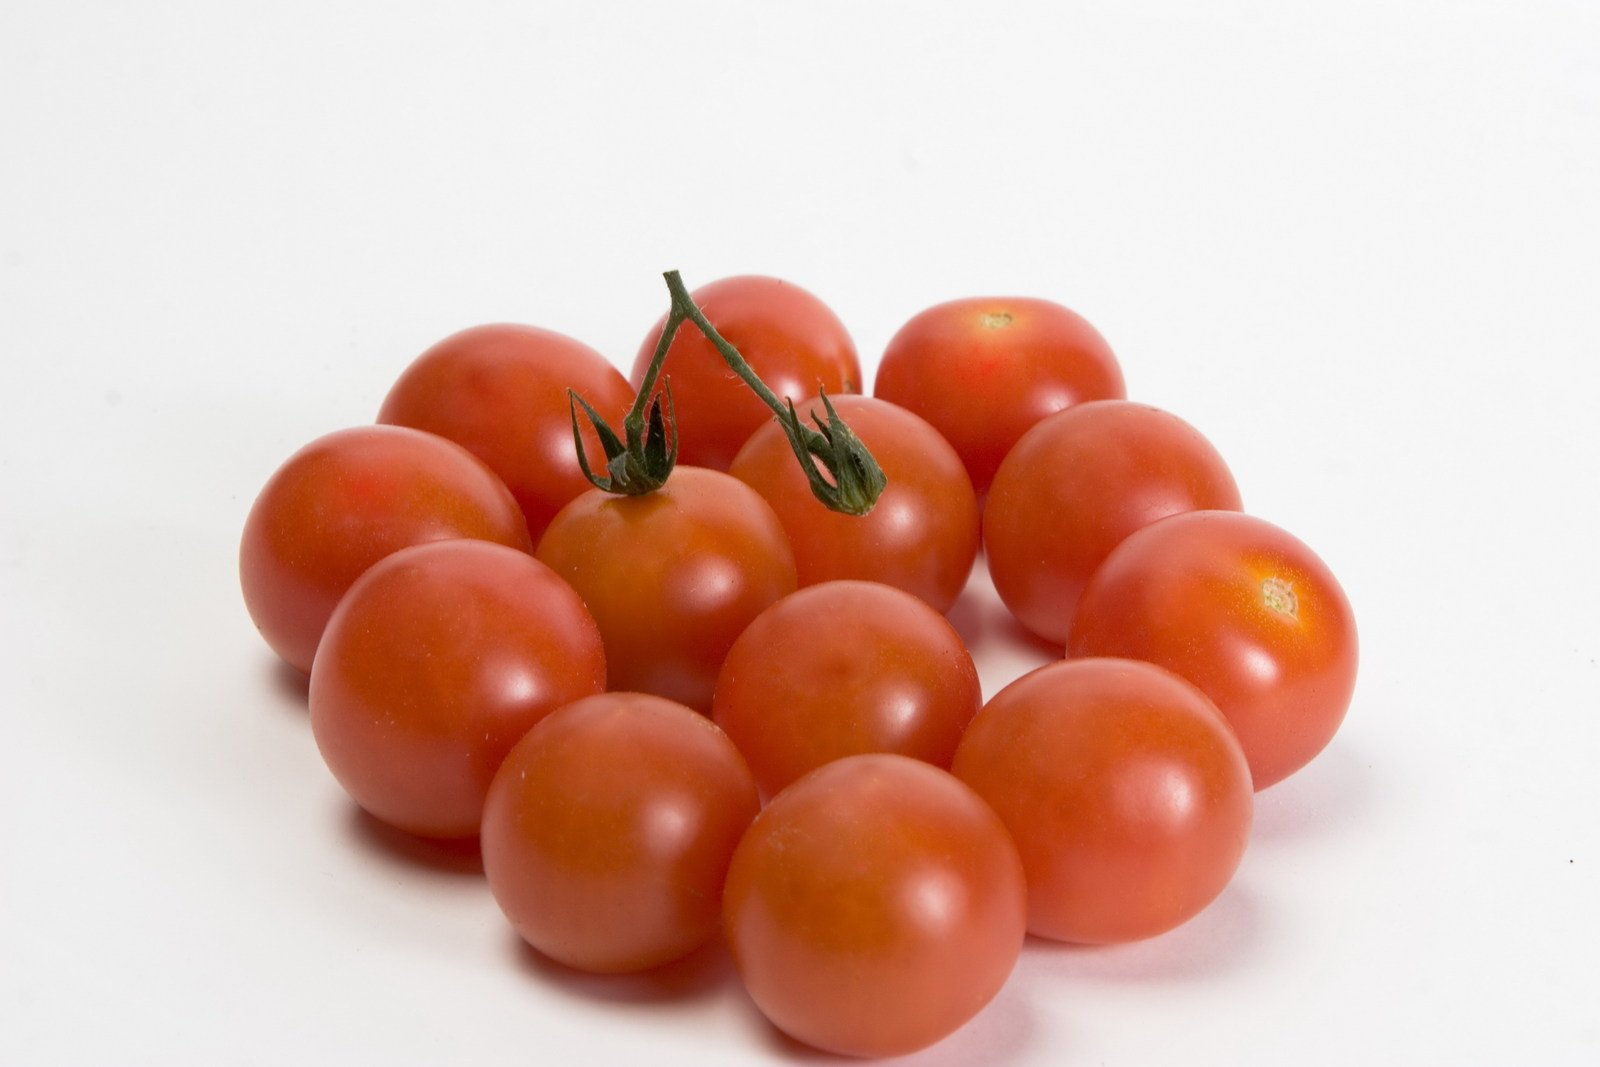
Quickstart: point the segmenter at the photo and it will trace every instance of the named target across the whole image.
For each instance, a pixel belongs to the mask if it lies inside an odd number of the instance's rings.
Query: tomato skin
[[[694,290],[690,295],[723,337],[732,344],[777,396],[796,399],[817,395],[820,388],[832,395],[860,392],[862,375],[856,349],[842,322],[821,300],[795,284],[771,277],[747,275],[720,279]],[[744,442],[773,414],[735,375],[710,343],[692,323],[685,323],[674,336],[661,373],[670,380],[679,435],[681,462],[725,471]],[[635,389],[640,388],[665,324],[663,315],[642,342],[629,379]]]
[[[713,717],[745,754],[764,796],[773,796],[804,774],[832,760],[859,753],[893,752],[947,768],[964,729],[982,703],[975,664],[955,630],[942,616],[914,596],[882,584],[840,580],[804,588],[766,608],[737,639],[723,664],[713,701]]]
[[[581,471],[573,442],[568,389],[574,390],[617,428],[634,397],[628,382],[599,353],[572,338],[530,325],[498,324],[468,328],[442,340],[423,353],[400,376],[384,401],[377,422],[407,426],[437,434],[464,446],[497,473],[518,500],[535,543],[556,510],[591,486]],[[604,462],[598,439],[583,421],[589,457],[599,466]]]
[[[494,896],[520,935],[537,950],[566,965],[603,974],[639,971],[677,959],[708,941],[718,931],[722,888],[735,847],[760,808],[756,788],[742,756],[722,731],[695,711],[657,696],[612,692],[576,701],[545,718],[516,745],[496,775],[485,807],[481,839],[486,876]]]
[[[1079,596],[1091,575],[1116,545],[1137,529],[1172,513],[1202,509],[1236,510],[1242,506],[1236,484],[1223,459],[1203,436],[1182,420],[1160,409],[1127,401],[1101,401],[1082,404],[1047,418],[1026,433],[999,468],[984,508],[983,529],[986,557],[996,590],[1013,614],[1032,632],[1053,643],[1064,645]]]
[[[1130,660],[1087,659],[1055,663],[1029,673],[997,693],[971,724],[954,759],[953,772],[993,806],[1010,831],[1022,857],[1029,888],[1029,933],[1082,944],[1133,941],[1165,932],[1197,914],[1223,890],[1241,861],[1252,821],[1253,795],[1244,754],[1218,711],[1195,686],[1158,667]]]
[[[552,519],[536,554],[574,587],[590,610],[604,639],[612,689],[656,694],[708,712],[719,669],[735,639],[764,608],[796,589],[795,559],[778,519],[757,493],[725,473],[679,465],[661,490],[641,496],[615,496],[595,489],[576,498]]]
[[[264,638],[277,654],[302,672],[309,672],[323,630],[341,596],[368,567],[402,547],[441,539],[476,538],[531,552],[525,521],[509,491],[485,465],[459,445],[407,427],[365,426],[333,432],[312,442],[291,456],[263,487],[246,520],[240,548],[241,583],[247,609]]]
[[[905,409],[872,397],[846,396],[831,399],[837,412],[868,447],[889,481],[873,510],[861,517],[832,511],[816,499],[781,427],[772,420],[755,432],[735,458],[729,472],[758,491],[778,515],[794,548],[801,586],[832,580],[856,579],[879,582],[910,592],[941,612],[950,610],[966,582],[978,550],[980,531],[977,500],[958,456],[928,423]],[[795,405],[803,417],[824,411],[816,398]]]
[[[320,751],[335,777],[358,804],[385,823],[419,835],[443,839],[477,835],[485,796],[500,761],[527,730],[557,707],[605,689],[605,661],[599,631],[576,594],[545,565],[517,550],[480,541],[458,540],[411,547],[390,555],[363,574],[336,609],[310,677],[311,726]]]
[[[1358,654],[1355,621],[1349,602],[1330,570],[1306,545],[1278,527],[1254,517],[1230,512],[1199,511],[1163,519],[1130,537],[1108,556],[1084,592],[1067,647],[1070,656],[1125,656],[1155,663],[1191,681],[1214,702],[1234,731],[1249,762],[1255,789],[1262,790],[1304,766],[1330,741],[1343,720],[1354,690]]]
[[[735,852],[724,894],[725,933],[737,968],[754,1002],[775,1025],[796,1039],[826,1051],[859,1056],[894,1056],[930,1045],[957,1029],[991,1000],[1015,965],[1024,935],[1027,893],[1016,849],[996,815],[973,792],[943,770],[903,756],[874,754],[849,757],[821,767],[779,794],[757,818]]]
[[[1122,372],[1108,344],[1088,322],[1065,307],[1046,300],[1017,297],[983,297],[956,300],[930,307],[912,318],[890,340],[877,371],[873,394],[917,413],[935,427],[960,454],[978,494],[986,492],[1003,458],[1030,427],[1057,411],[1085,401],[1124,398],[1125,390]]]

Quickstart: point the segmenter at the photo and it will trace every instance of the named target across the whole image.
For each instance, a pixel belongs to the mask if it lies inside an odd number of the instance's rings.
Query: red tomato
[[[1286,532],[1258,518],[1227,512],[1195,512],[1164,519],[1127,538],[1102,564],[1083,594],[1067,648],[1071,656],[1126,656],[1158,664],[1193,682],[1214,702],[1234,730],[1248,760],[1256,790],[1266,788],[1302,767],[1327,745],[1343,720],[1353,692],[1357,662],[1357,635],[1351,607],[1332,573],[1308,547]]]
[[[345,790],[372,815],[405,831],[441,839],[477,835],[488,785],[504,756],[528,729],[558,706],[605,689],[605,661],[599,631],[576,594],[547,567],[523,552],[480,541],[459,540],[412,547],[384,558],[357,581],[335,611],[312,671],[310,689],[311,726],[324,759]]]
[[[735,642],[721,670],[713,703],[713,716],[748,759],[763,794],[770,797],[815,767],[847,755],[891,751],[947,768],[962,732],[981,704],[979,680],[971,657],[951,625],[930,607],[907,593],[874,582],[838,581],[802,589],[764,610]]]
[[[1253,811],[1250,777],[1242,751],[1218,711],[1197,688],[1158,667],[1128,660],[1094,659],[1052,664],[1025,675],[998,693],[975,718],[956,753],[952,771],[995,808],[1013,836],[1027,874],[1030,933],[1057,940],[1096,943],[1131,941],[1163,933],[1197,914],[1221,892],[1237,868],[1247,842]]]
[[[606,974],[642,970],[682,957],[710,939],[718,929],[723,884],[734,849],[759,808],[755,785],[736,747],[714,724],[690,709],[662,698],[632,693],[608,693],[569,704],[539,723],[515,746],[493,781],[483,815],[482,844],[485,872],[495,898],[520,935],[534,948],[568,966]]]
[[[708,712],[719,669],[735,639],[763,609],[796,588],[794,556],[778,519],[755,491],[721,472],[679,466],[661,490],[641,496],[616,496],[593,489],[571,502],[550,522],[536,555],[574,586],[593,614],[604,638],[612,688],[657,694]]]
[[[297,669],[308,672],[325,625],[341,596],[368,567],[398,549],[418,543],[451,538],[478,538],[532,551],[525,522],[514,498],[490,469],[460,446],[428,433],[397,427],[370,426],[343,430],[321,437],[294,454],[268,481],[247,517],[240,550],[240,571],[245,603],[254,622],[274,651]]]
[[[999,819],[972,791],[941,769],[897,755],[876,754],[844,758],[813,772],[778,795],[752,825],[733,857],[724,896],[725,930],[737,969],[755,1003],[773,1024],[800,1041],[831,1052],[862,1056],[893,1056],[926,1047],[959,1028],[993,998],[1014,966],[1024,935],[1027,893],[1017,852]]]
[[[776,395],[797,400],[825,391],[831,395],[860,392],[862,376],[855,348],[842,323],[826,305],[804,289],[773,277],[737,276],[713,282],[689,294],[720,334],[732,344]],[[661,373],[670,381],[677,419],[681,462],[725,471],[742,444],[773,415],[735,375],[694,324],[686,323],[675,334]],[[630,376],[635,389],[640,388],[665,324],[665,315],[643,341]]]
[[[922,415],[947,439],[961,457],[979,494],[986,491],[1004,456],[1029,428],[1052,413],[1084,401],[1122,398],[1125,394],[1122,373],[1108,345],[1089,323],[1066,308],[1046,300],[1012,297],[959,299],[927,309],[909,320],[889,342],[877,371],[874,394]]]
[[[773,508],[790,537],[802,586],[837,579],[859,579],[885,583],[916,595],[942,613],[951,607],[966,583],[979,545],[979,515],[976,498],[958,456],[929,424],[904,409],[871,397],[830,397],[838,413],[868,447],[889,481],[872,512],[860,517],[832,511],[816,499],[781,427],[771,420],[750,438],[733,462],[730,473],[757,490]],[[815,399],[796,405],[803,418],[808,410],[822,414],[821,402]]]
[[[461,331],[432,346],[405,370],[384,401],[377,421],[433,432],[466,447],[500,476],[519,502],[535,542],[558,508],[591,487],[579,468],[574,446],[567,389],[575,390],[617,427],[634,396],[626,380],[595,350],[559,333],[524,325],[484,325]],[[598,440],[585,419],[582,423],[590,457],[602,455]]]
[[[1011,611],[1031,632],[1058,645],[1065,642],[1078,598],[1094,570],[1119,542],[1141,527],[1172,513],[1201,509],[1238,509],[1241,505],[1237,488],[1225,463],[1208,441],[1181,419],[1153,407],[1125,401],[1100,401],[1080,405],[1045,419],[1025,434],[999,468],[984,509],[983,530],[987,562],[996,590]]]

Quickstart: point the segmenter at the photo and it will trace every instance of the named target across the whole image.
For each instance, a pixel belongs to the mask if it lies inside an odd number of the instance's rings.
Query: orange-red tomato
[[[755,785],[737,749],[715,725],[693,710],[658,697],[632,693],[605,693],[566,706],[539,723],[512,750],[492,783],[484,813],[481,839],[486,876],[496,900],[520,935],[534,948],[568,966],[603,973],[638,971],[680,958],[717,933],[723,884],[736,845],[759,809]]]
[[[556,510],[591,486],[579,468],[571,424],[568,389],[574,389],[616,428],[634,398],[631,386],[599,353],[572,338],[530,325],[496,324],[464,329],[429,348],[402,373],[383,403],[377,421],[433,432],[465,447],[492,468],[516,497],[535,543]],[[604,454],[586,419],[580,419],[591,460]]]
[[[824,390],[831,395],[860,392],[862,377],[855,347],[841,321],[821,300],[798,286],[769,276],[736,276],[715,281],[690,293],[717,331],[738,350],[751,367],[778,396],[799,400]],[[670,381],[678,425],[681,462],[725,471],[742,445],[773,413],[739,380],[693,323],[685,323],[675,334],[661,373]],[[664,316],[643,340],[630,378],[635,389],[640,388],[665,324]]]
[[[1357,635],[1351,606],[1331,571],[1306,545],[1273,524],[1243,514],[1210,511],[1171,516],[1132,535],[1107,557],[1084,591],[1067,647],[1072,656],[1125,656],[1157,663],[1194,683],[1217,705],[1239,739],[1258,791],[1278,782],[1309,762],[1332,738],[1345,716],[1354,688],[1357,665]]]
[[[334,613],[313,667],[310,686],[311,727],[323,757],[343,788],[371,815],[408,832],[442,839],[477,835],[486,791],[503,757],[529,728],[559,706],[605,689],[605,661],[599,631],[576,594],[546,566],[522,552],[481,541],[459,540],[416,546],[387,556],[357,580]]]
[[[877,372],[873,394],[916,412],[932,424],[959,453],[979,494],[986,491],[1004,456],[1031,426],[1057,411],[1085,401],[1124,397],[1124,379],[1109,346],[1087,321],[1066,308],[1047,300],[1013,297],[958,299],[929,308],[910,319],[889,342]]]
[[[536,554],[574,587],[593,614],[605,642],[611,688],[660,695],[708,712],[718,672],[734,640],[762,610],[797,587],[794,557],[778,518],[756,492],[728,474],[680,465],[661,490],[641,496],[615,496],[593,489],[570,502],[550,523]]]
[[[1094,944],[1147,938],[1173,928],[1199,912],[1221,892],[1236,869],[1247,842],[1253,811],[1251,784],[1243,753],[1218,711],[1194,686],[1160,668],[1131,660],[1093,659],[1052,664],[1027,674],[998,693],[974,719],[955,756],[952,771],[992,805],[1013,836],[1027,874],[1030,933],[1059,940]]]
[[[799,590],[763,611],[735,642],[721,670],[713,703],[713,716],[744,753],[764,795],[771,796],[811,770],[833,760],[860,753],[892,752],[947,768],[963,730],[981,705],[979,680],[971,657],[952,626],[929,606],[905,592],[877,583],[838,580]]]
[[[262,489],[246,521],[240,549],[240,572],[245,602],[253,621],[274,651],[297,669],[307,673],[327,622],[341,596],[368,567],[402,547],[440,539],[477,538],[532,551],[525,521],[512,495],[488,467],[460,446],[429,433],[401,427],[369,426],[338,431],[317,439],[291,456]]]
[[[780,425],[770,420],[752,436],[737,455],[729,472],[761,493],[780,518],[794,548],[801,585],[839,579],[861,579],[884,583],[914,594],[942,612],[953,606],[969,575],[979,544],[979,513],[976,499],[959,457],[931,425],[905,409],[871,397],[845,396],[831,399],[837,412],[866,445],[887,476],[887,485],[872,511],[862,517],[833,512],[816,499]],[[795,405],[805,419],[807,411],[823,414],[819,399]]]
[[[903,756],[876,754],[847,757],[814,771],[778,795],[754,822],[733,857],[724,896],[725,932],[739,973],[756,1005],[776,1026],[801,1041],[827,1051],[860,1056],[894,1056],[930,1045],[962,1026],[995,996],[1016,962],[1024,935],[1027,893],[1017,852],[999,818],[972,791],[943,770]]]
[[[1134,531],[1171,513],[1201,509],[1238,509],[1241,505],[1237,487],[1223,459],[1203,436],[1179,418],[1154,407],[1114,399],[1082,404],[1047,418],[1026,433],[998,469],[984,510],[983,529],[986,557],[995,588],[1012,613],[1032,632],[1053,643],[1064,644],[1079,596],[1097,566],[1117,544]]]

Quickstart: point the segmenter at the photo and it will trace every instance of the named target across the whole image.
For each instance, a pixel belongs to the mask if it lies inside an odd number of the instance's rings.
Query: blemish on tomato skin
[[[1293,618],[1298,618],[1298,599],[1291,584],[1283,579],[1273,576],[1263,580],[1261,584],[1262,603],[1271,611]]]

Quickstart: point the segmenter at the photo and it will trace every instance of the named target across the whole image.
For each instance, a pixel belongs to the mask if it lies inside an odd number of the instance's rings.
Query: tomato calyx
[[[871,511],[888,482],[872,453],[835,410],[825,391],[821,396],[826,419],[813,413],[810,427],[799,417],[791,398],[779,398],[754,371],[735,347],[722,337],[690,295],[676,270],[663,274],[672,300],[666,322],[632,407],[623,420],[624,435],[620,437],[582,397],[569,390],[574,439],[581,469],[592,485],[604,491],[635,496],[655,491],[664,485],[678,458],[678,438],[673,414],[670,381],[663,383],[662,395],[656,395],[656,384],[672,339],[685,321],[693,323],[740,379],[774,412],[817,500],[832,510],[859,517]],[[580,406],[598,435],[606,455],[606,476],[593,473],[581,437],[578,410]]]

